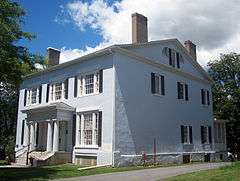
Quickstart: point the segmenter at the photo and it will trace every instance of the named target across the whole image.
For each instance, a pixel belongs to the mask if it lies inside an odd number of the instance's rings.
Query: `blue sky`
[[[25,23],[23,26],[23,30],[25,31],[34,33],[37,37],[31,41],[20,40],[19,44],[23,45],[29,48],[30,52],[45,55],[47,47],[54,47],[60,49],[63,47],[75,49],[73,48],[84,49],[86,45],[93,47],[95,47],[98,43],[102,41],[102,37],[96,33],[96,31],[88,27],[86,27],[84,32],[81,32],[77,26],[72,23],[66,24],[61,24],[54,21],[55,18],[59,13],[61,9],[60,6],[74,1],[58,0],[41,0],[37,1],[33,0],[20,0],[20,4],[26,10],[26,15],[24,19]],[[109,1],[110,5],[113,1]]]
[[[25,23],[23,27],[24,31],[35,33],[37,37],[31,41],[22,40],[18,43],[29,48],[30,52],[45,55],[47,47],[52,47],[61,49],[60,63],[70,60],[113,44],[126,43],[131,43],[131,14],[137,12],[145,15],[148,19],[148,35],[150,41],[170,38],[178,38],[182,43],[187,40],[193,41],[197,46],[197,52],[198,62],[204,66],[211,60],[219,58],[220,53],[240,52],[240,23],[239,19],[240,13],[240,2],[237,0],[184,0],[108,0],[37,0],[18,0],[26,12]]]

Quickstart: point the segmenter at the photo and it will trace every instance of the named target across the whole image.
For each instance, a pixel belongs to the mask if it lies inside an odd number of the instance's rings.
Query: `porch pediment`
[[[63,121],[72,120],[73,114],[75,112],[75,108],[72,107],[65,103],[61,102],[57,102],[55,103],[51,103],[47,105],[43,106],[40,106],[28,109],[22,110],[22,112],[27,114],[27,121],[41,121],[52,120],[56,120]]]

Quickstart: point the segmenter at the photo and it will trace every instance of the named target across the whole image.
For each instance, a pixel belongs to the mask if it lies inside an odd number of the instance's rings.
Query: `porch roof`
[[[40,106],[26,109],[22,110],[22,112],[27,114],[27,121],[44,121],[57,120],[61,121],[66,120],[64,121],[72,120],[73,116],[74,111],[75,113],[75,108],[72,107],[65,103],[61,102],[54,102],[56,103],[51,103],[44,106]]]

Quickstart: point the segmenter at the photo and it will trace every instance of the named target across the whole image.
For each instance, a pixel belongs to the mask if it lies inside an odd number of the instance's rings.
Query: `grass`
[[[240,181],[240,162],[237,162],[232,165],[226,166],[225,166],[221,168],[212,170],[202,171],[186,174],[181,175],[179,176],[173,177],[167,180],[168,181],[187,181],[185,180],[192,181]]]
[[[106,167],[97,168],[86,170],[82,170],[80,171],[76,169],[80,167],[78,166],[70,164],[66,164],[64,165],[52,166],[48,166],[33,168],[0,168],[0,180],[3,181],[10,181],[8,180],[17,181],[39,181],[52,179],[63,178],[82,176],[92,175],[106,173],[119,172],[142,169],[159,167],[167,166],[165,165],[148,166],[146,167],[141,166],[119,167],[118,168]],[[166,165],[168,166],[172,166],[174,165]]]

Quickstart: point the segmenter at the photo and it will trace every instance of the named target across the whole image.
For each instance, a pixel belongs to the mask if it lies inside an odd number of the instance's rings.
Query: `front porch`
[[[73,114],[75,113],[75,109],[70,106],[66,104],[61,102],[56,102],[58,103],[53,103],[45,106],[28,109],[21,111],[27,114],[26,125],[27,123],[26,137],[24,145],[29,145],[27,152],[31,154],[29,156],[35,159],[44,160],[42,154],[48,159],[56,153],[61,152],[69,153],[65,160],[70,163],[71,159],[71,155],[74,143],[72,138],[73,128],[72,130],[73,124]]]

